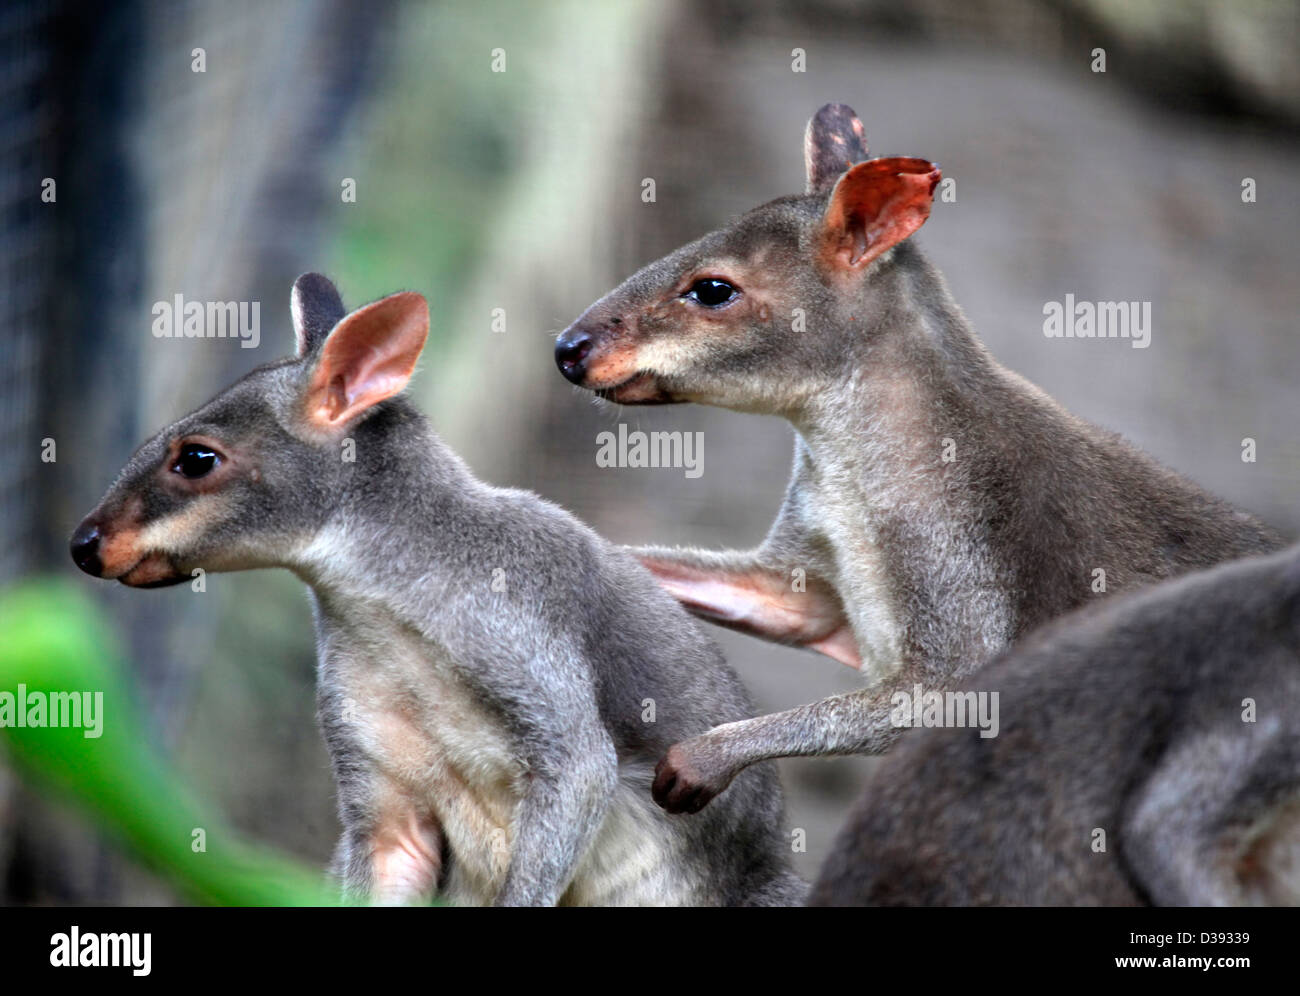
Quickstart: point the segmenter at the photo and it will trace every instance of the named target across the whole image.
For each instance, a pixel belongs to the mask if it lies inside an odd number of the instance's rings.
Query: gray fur
[[[559,508],[529,493],[496,488],[476,480],[407,400],[395,396],[370,409],[338,439],[303,429],[303,393],[325,337],[298,330],[307,355],[260,368],[143,445],[78,533],[143,536],[111,573],[122,577],[136,554],[164,557],[172,580],[188,580],[190,571],[288,567],[311,588],[319,648],[319,718],[336,773],[343,833],[335,864],[351,895],[398,903],[436,894],[462,903],[784,905],[801,901],[805,888],[790,869],[780,786],[774,771],[755,769],[705,821],[675,819],[652,804],[649,789],[653,766],[671,744],[711,726],[752,716],[753,705],[717,647],[637,562]],[[195,433],[216,441],[227,458],[220,488],[200,493],[184,489],[167,467],[169,447]],[[325,307],[298,312],[323,316],[315,331],[334,323],[326,292]],[[380,853],[393,861],[391,875],[376,873]],[[354,462],[342,456],[348,438],[355,446]]]
[[[1245,559],[1164,583],[1127,599],[1109,600],[1054,622],[984,668],[968,687],[999,692],[1002,731],[986,740],[970,730],[928,729],[911,731],[874,771],[813,890],[813,905],[1025,904],[1030,905],[1300,905],[1300,546],[1281,553]],[[1245,722],[1247,699],[1255,704],[1254,720]]]
[[[784,503],[766,539],[752,552],[645,548],[636,551],[695,614],[757,636],[810,647],[842,630],[837,658],[861,665],[868,689],[722,728],[673,748],[657,786],[657,798],[674,811],[699,809],[748,764],[777,756],[884,752],[898,736],[883,715],[893,691],[919,682],[929,689],[948,688],[1046,620],[1104,596],[1092,589],[1095,569],[1105,570],[1105,595],[1127,591],[1221,561],[1276,549],[1283,541],[1270,529],[1151,459],[1121,438],[1072,415],[992,357],[974,333],[943,280],[912,241],[903,241],[860,271],[831,271],[822,257],[831,191],[823,166],[846,147],[845,166],[856,156],[857,131],[825,155],[808,152],[810,194],[780,198],[645,267],[593,305],[560,337],[556,354],[566,375],[611,400],[633,403],[695,402],[787,417],[796,431],[794,469]],[[745,294],[723,309],[703,309],[682,294],[700,274],[731,279]],[[715,592],[734,578],[761,578],[788,611],[771,621],[742,589],[728,602]],[[843,126],[844,108],[838,104],[814,118],[809,138]],[[793,598],[790,581],[796,569],[807,572],[808,594]],[[948,439],[956,459],[943,460]]]

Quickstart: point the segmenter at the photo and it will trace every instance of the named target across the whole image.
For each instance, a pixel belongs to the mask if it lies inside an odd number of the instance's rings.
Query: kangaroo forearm
[[[555,906],[569,884],[581,855],[585,853],[603,821],[616,779],[616,765],[611,765],[608,770],[594,771],[581,791],[575,783],[562,784],[546,779],[535,779],[520,808],[509,868],[496,902],[497,906]],[[570,759],[564,765],[575,766],[580,762]]]
[[[708,550],[691,547],[648,546],[624,546],[625,550],[644,563],[654,562],[707,572],[747,573],[758,568],[758,550]]]
[[[832,697],[790,710],[717,726],[707,733],[673,746],[657,767],[652,792],[657,802],[671,813],[695,813],[724,790],[739,773],[756,762],[782,757],[884,753],[902,732],[891,724],[889,692],[877,687]]]
[[[896,741],[901,731],[890,722],[890,692],[877,689],[861,689],[784,711],[715,727],[705,737],[716,745],[737,768],[759,761],[781,757],[883,753]]]

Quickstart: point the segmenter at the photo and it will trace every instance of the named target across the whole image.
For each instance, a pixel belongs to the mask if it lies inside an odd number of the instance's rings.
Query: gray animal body
[[[823,868],[811,901],[817,905],[966,905],[970,904],[1175,905],[1300,904],[1300,546],[1280,553],[1217,566],[1066,617],[1036,633],[978,673],[973,686],[1000,694],[1000,733],[987,739],[970,730],[915,729],[879,764]]]
[[[956,689],[983,664],[1036,627],[1085,603],[1230,559],[1276,549],[1283,541],[1267,527],[1164,467],[1120,438],[1073,415],[992,357],[973,332],[940,275],[908,237],[927,218],[940,173],[936,165],[913,157],[867,159],[862,124],[845,105],[827,105],[810,121],[806,137],[807,191],[770,202],[646,267],[587,309],[557,340],[556,359],[566,378],[623,405],[694,402],[786,417],[795,429],[795,464],[783,505],[765,540],[750,551],[644,548],[635,551],[669,591],[698,616],[776,642],[813,649],[862,670],[867,688],[783,712],[728,724],[672,748],[655,781],[656,798],[671,811],[699,811],[751,763],[779,756],[883,752],[901,733],[889,720],[891,696],[900,688]]]
[[[704,821],[673,819],[653,803],[649,787],[655,763],[676,740],[753,714],[751,702],[716,646],[637,562],[557,507],[530,494],[480,483],[398,393],[407,383],[428,331],[428,307],[418,294],[400,293],[346,315],[337,292],[325,278],[309,274],[296,281],[292,301],[299,354],[255,371],[142,446],[72,539],[72,556],[86,572],[141,587],[187,582],[194,567],[222,571],[278,566],[295,571],[312,592],[318,641],[319,717],[336,775],[343,832],[335,867],[353,897],[391,903],[441,898],[467,904],[794,904],[807,890],[790,869],[781,791],[775,772],[756,770]]]

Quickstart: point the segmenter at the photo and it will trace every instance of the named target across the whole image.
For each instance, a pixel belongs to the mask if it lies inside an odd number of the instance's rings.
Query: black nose
[[[560,335],[556,343],[555,352],[556,361],[560,371],[573,384],[581,384],[586,374],[586,361],[592,347],[591,337],[583,330],[570,330]]]
[[[70,543],[71,556],[79,568],[86,573],[96,577],[102,576],[102,565],[99,555],[99,548],[101,535],[98,526],[84,521],[72,536]]]

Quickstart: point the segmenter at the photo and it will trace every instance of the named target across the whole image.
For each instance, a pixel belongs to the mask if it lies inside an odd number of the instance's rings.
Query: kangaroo
[[[555,358],[564,377],[609,401],[627,405],[693,402],[785,417],[795,429],[794,469],[778,518],[757,550],[724,552],[646,547],[635,551],[668,590],[697,616],[770,640],[815,650],[862,671],[868,687],[788,711],[725,725],[673,747],[653,785],[656,799],[672,812],[698,812],[747,766],[770,757],[884,752],[900,733],[888,720],[892,692],[919,683],[935,689],[951,686],[1036,626],[1094,598],[1099,577],[1106,593],[1124,591],[1217,562],[1281,546],[1273,531],[1162,466],[1117,436],[1077,418],[992,357],[974,333],[937,271],[908,237],[927,219],[941,169],[923,158],[868,158],[863,126],[850,107],[831,103],[812,117],[805,135],[806,193],[777,199],[647,266],[591,306],[557,338]]]
[[[349,898],[396,904],[441,897],[456,903],[511,905],[786,905],[802,902],[806,888],[789,867],[780,784],[772,771],[744,779],[714,818],[698,826],[669,817],[650,800],[651,770],[670,744],[698,731],[753,715],[750,699],[714,644],[638,563],[562,510],[533,494],[480,483],[402,396],[428,334],[428,306],[419,293],[401,292],[346,314],[335,286],[319,274],[299,277],[290,296],[297,356],[260,367],[144,444],[70,540],[73,559],[84,572],[140,588],[189,581],[192,572],[288,567],[311,591],[317,636],[319,718],[336,777],[343,834],[333,863]]]
[[[992,739],[952,729],[913,730],[877,767],[823,868],[811,898],[814,905],[888,904],[1177,905],[1300,904],[1300,546],[1281,553],[1225,564],[1076,612],[1034,633],[979,673],[978,686],[999,693],[1000,730]]]

